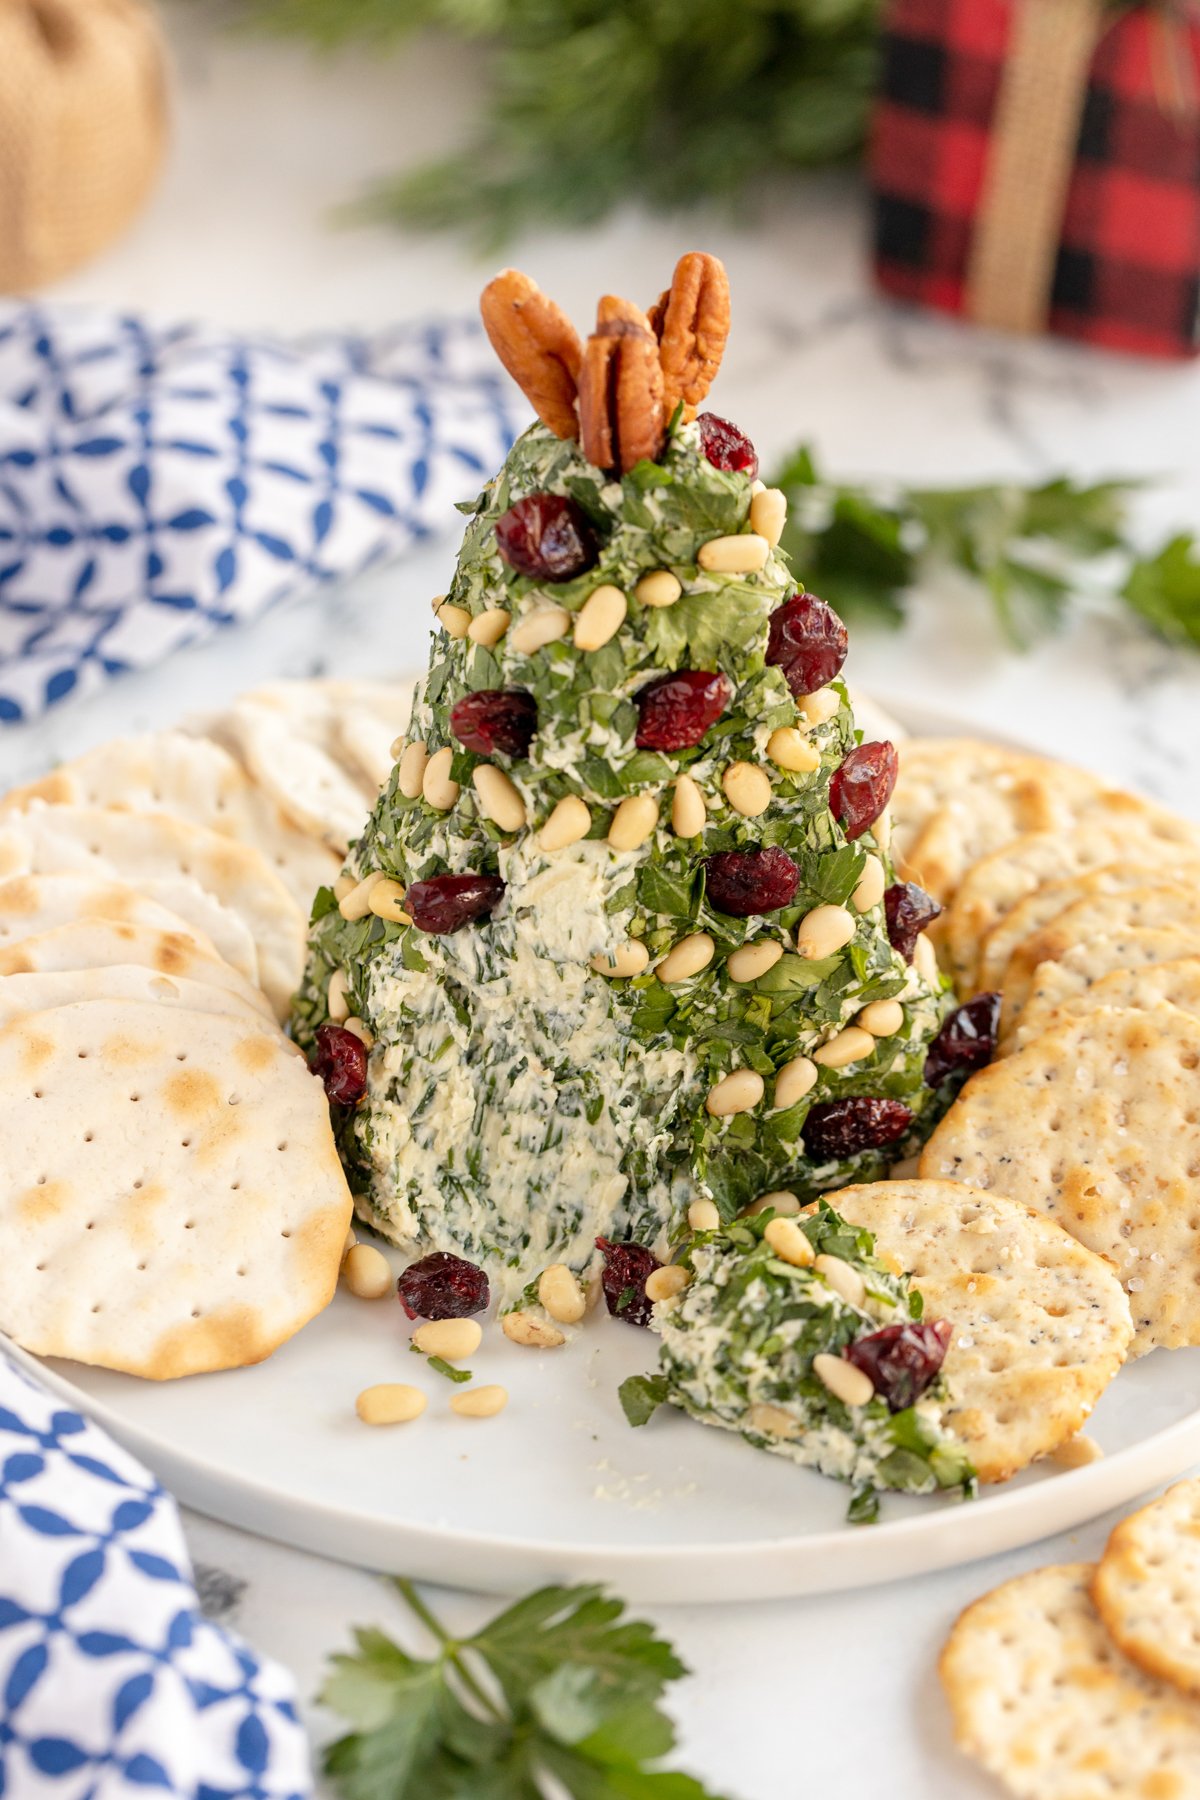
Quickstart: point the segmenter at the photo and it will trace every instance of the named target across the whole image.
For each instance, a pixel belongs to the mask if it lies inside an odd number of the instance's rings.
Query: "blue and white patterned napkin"
[[[0,1793],[8,1800],[130,1800],[136,1795],[185,1800],[303,1800],[312,1792],[308,1753],[290,1675],[200,1614],[176,1508],[171,1498],[133,1458],[0,1354]]]
[[[88,692],[125,670],[145,667],[318,582],[349,576],[447,525],[454,502],[474,495],[502,460],[527,414],[476,324],[466,321],[425,323],[369,337],[325,336],[290,343],[97,310],[0,302],[0,723],[31,718],[68,694]]]

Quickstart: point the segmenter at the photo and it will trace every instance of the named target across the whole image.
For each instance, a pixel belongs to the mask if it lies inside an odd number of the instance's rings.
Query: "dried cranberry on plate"
[[[400,1277],[397,1286],[398,1297],[407,1317],[434,1320],[466,1317],[487,1309],[490,1295],[488,1279],[484,1271],[469,1261],[449,1252],[441,1251],[428,1254],[408,1267]]]
[[[950,1076],[965,1076],[984,1066],[992,1060],[998,1043],[1001,1014],[1001,995],[996,992],[983,992],[949,1014],[931,1044],[926,1059],[924,1077],[927,1086],[937,1087]]]
[[[648,1248],[633,1241],[613,1241],[600,1237],[595,1240],[605,1259],[601,1279],[608,1311],[611,1315],[631,1324],[644,1327],[650,1324],[653,1303],[645,1293],[645,1284],[648,1276],[660,1266],[659,1259]]]

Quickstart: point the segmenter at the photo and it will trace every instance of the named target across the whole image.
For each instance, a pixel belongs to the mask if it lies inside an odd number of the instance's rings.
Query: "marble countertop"
[[[505,252],[583,319],[601,288],[653,295],[679,251],[700,243],[725,256],[735,292],[736,329],[718,394],[720,408],[752,431],[765,461],[800,438],[814,440],[832,473],[954,481],[1065,470],[1084,478],[1126,471],[1164,479],[1143,505],[1147,530],[1195,517],[1200,496],[1200,369],[1103,357],[1055,343],[1014,343],[889,309],[871,295],[864,276],[865,216],[861,192],[850,177],[822,177],[765,195],[755,216],[647,220],[634,207],[582,236],[532,232]],[[378,325],[434,309],[469,310],[487,273],[453,241],[330,226],[329,211],[372,176],[452,142],[473,100],[471,59],[431,44],[412,48],[406,78],[384,61],[351,56],[323,65],[293,47],[221,35],[200,10],[169,13],[177,59],[175,142],[164,185],[136,230],[108,256],[61,287],[61,295],[279,330]],[[683,1728],[680,1761],[738,1800],[784,1800],[835,1789],[846,1800],[994,1793],[953,1752],[933,1665],[956,1610],[1014,1571],[1098,1551],[1111,1520],[993,1562],[875,1590],[772,1605],[654,1609],[695,1673],[672,1701]],[[1200,818],[1200,659],[1169,649],[1110,617],[1080,615],[1064,636],[1021,658],[1004,650],[981,603],[948,590],[920,596],[901,634],[857,634],[848,673],[858,686],[1068,755]],[[239,632],[0,738],[0,784],[119,731],[166,722],[271,675],[411,669],[425,658],[428,595],[442,586],[455,551],[452,537],[347,588],[314,594]],[[351,1623],[401,1623],[397,1604],[374,1576],[192,1517],[187,1525],[208,1605],[294,1668],[305,1696],[313,1694],[326,1653],[346,1644]],[[480,1620],[491,1602],[439,1594],[450,1618]]]

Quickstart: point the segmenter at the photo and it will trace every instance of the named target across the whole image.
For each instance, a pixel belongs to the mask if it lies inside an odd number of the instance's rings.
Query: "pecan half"
[[[481,298],[481,316],[493,348],[545,424],[561,439],[577,439],[579,427],[576,411],[577,385],[584,351],[579,335],[558,306],[544,295],[530,278],[516,270],[505,269],[486,285]]]
[[[668,420],[681,400],[688,409],[696,408],[705,398],[719,369],[730,328],[730,300],[728,282],[723,264],[710,254],[693,252],[683,256],[677,264],[670,288],[651,309],[657,325],[664,382],[664,398]]]
[[[589,460],[601,468],[627,472],[641,459],[657,457],[661,449],[666,419],[663,397],[663,380],[657,341],[645,315],[631,303],[616,296],[605,296],[598,307],[597,328],[587,342],[580,381],[579,402],[582,447]]]

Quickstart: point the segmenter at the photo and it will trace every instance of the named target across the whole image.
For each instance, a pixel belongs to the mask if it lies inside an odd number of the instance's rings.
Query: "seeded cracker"
[[[973,1076],[926,1146],[919,1165],[922,1178],[951,1180],[1010,1195],[1055,1219],[1084,1244],[1113,1263],[1129,1293],[1136,1331],[1133,1353],[1200,1343],[1200,1208],[1196,1200],[1196,1170],[1200,1168],[1200,1024],[1172,1008],[1145,1013],[1110,1010],[1080,1018]]]
[[[972,1605],[959,1618],[943,1651],[938,1669],[952,1711],[957,1744],[1022,1800],[1192,1800],[1200,1791],[1200,1705],[1143,1673],[1119,1653],[1107,1635],[1088,1593],[1094,1567],[1081,1563],[1043,1569],[1008,1582]]]
[[[292,1047],[270,1025],[131,1002],[83,1002],[19,1019],[0,1031],[0,1088],[5,1093],[3,1166],[16,1174],[0,1195],[5,1254],[0,1261],[0,1327],[26,1349],[161,1379],[260,1361],[329,1302],[352,1209],[333,1143],[324,1094]]]
[[[951,1398],[942,1422],[965,1446],[981,1482],[1001,1482],[1076,1434],[1124,1360],[1133,1332],[1128,1302],[1110,1266],[1052,1221],[1022,1203],[944,1181],[903,1180],[851,1188],[828,1197],[831,1205],[849,1222],[873,1233],[878,1254],[897,1259],[923,1297],[926,1317],[949,1319],[956,1332],[942,1368]]]
[[[1154,962],[1147,966],[1122,967],[1097,978],[1079,991],[1060,994],[1056,1000],[1047,990],[1046,984],[1063,975],[1064,964],[1047,965],[1039,975],[1040,993],[1027,1004],[1019,1025],[1006,1047],[1010,1050],[1021,1049],[1034,1038],[1089,1013],[1109,1007],[1148,1011],[1164,1005],[1172,1006],[1200,1020],[1200,952],[1196,957]],[[1130,934],[1131,938],[1169,939],[1174,934]]]
[[[1178,1483],[1157,1499],[1122,1521],[1113,1531],[1092,1582],[1092,1598],[1106,1628],[1118,1648],[1148,1675],[1168,1682],[1194,1698],[1200,1697],[1200,1641],[1196,1627],[1200,1614],[1200,1479]]]
[[[1047,1017],[1062,1003],[1085,996],[1102,979],[1115,972],[1135,973],[1166,962],[1200,955],[1200,937],[1194,929],[1132,928],[1117,935],[1096,938],[1074,945],[1059,960],[1041,963],[1034,972],[1027,998],[1015,1018],[1007,1010],[1001,1037],[1000,1054],[1025,1046],[1047,1029]]]

